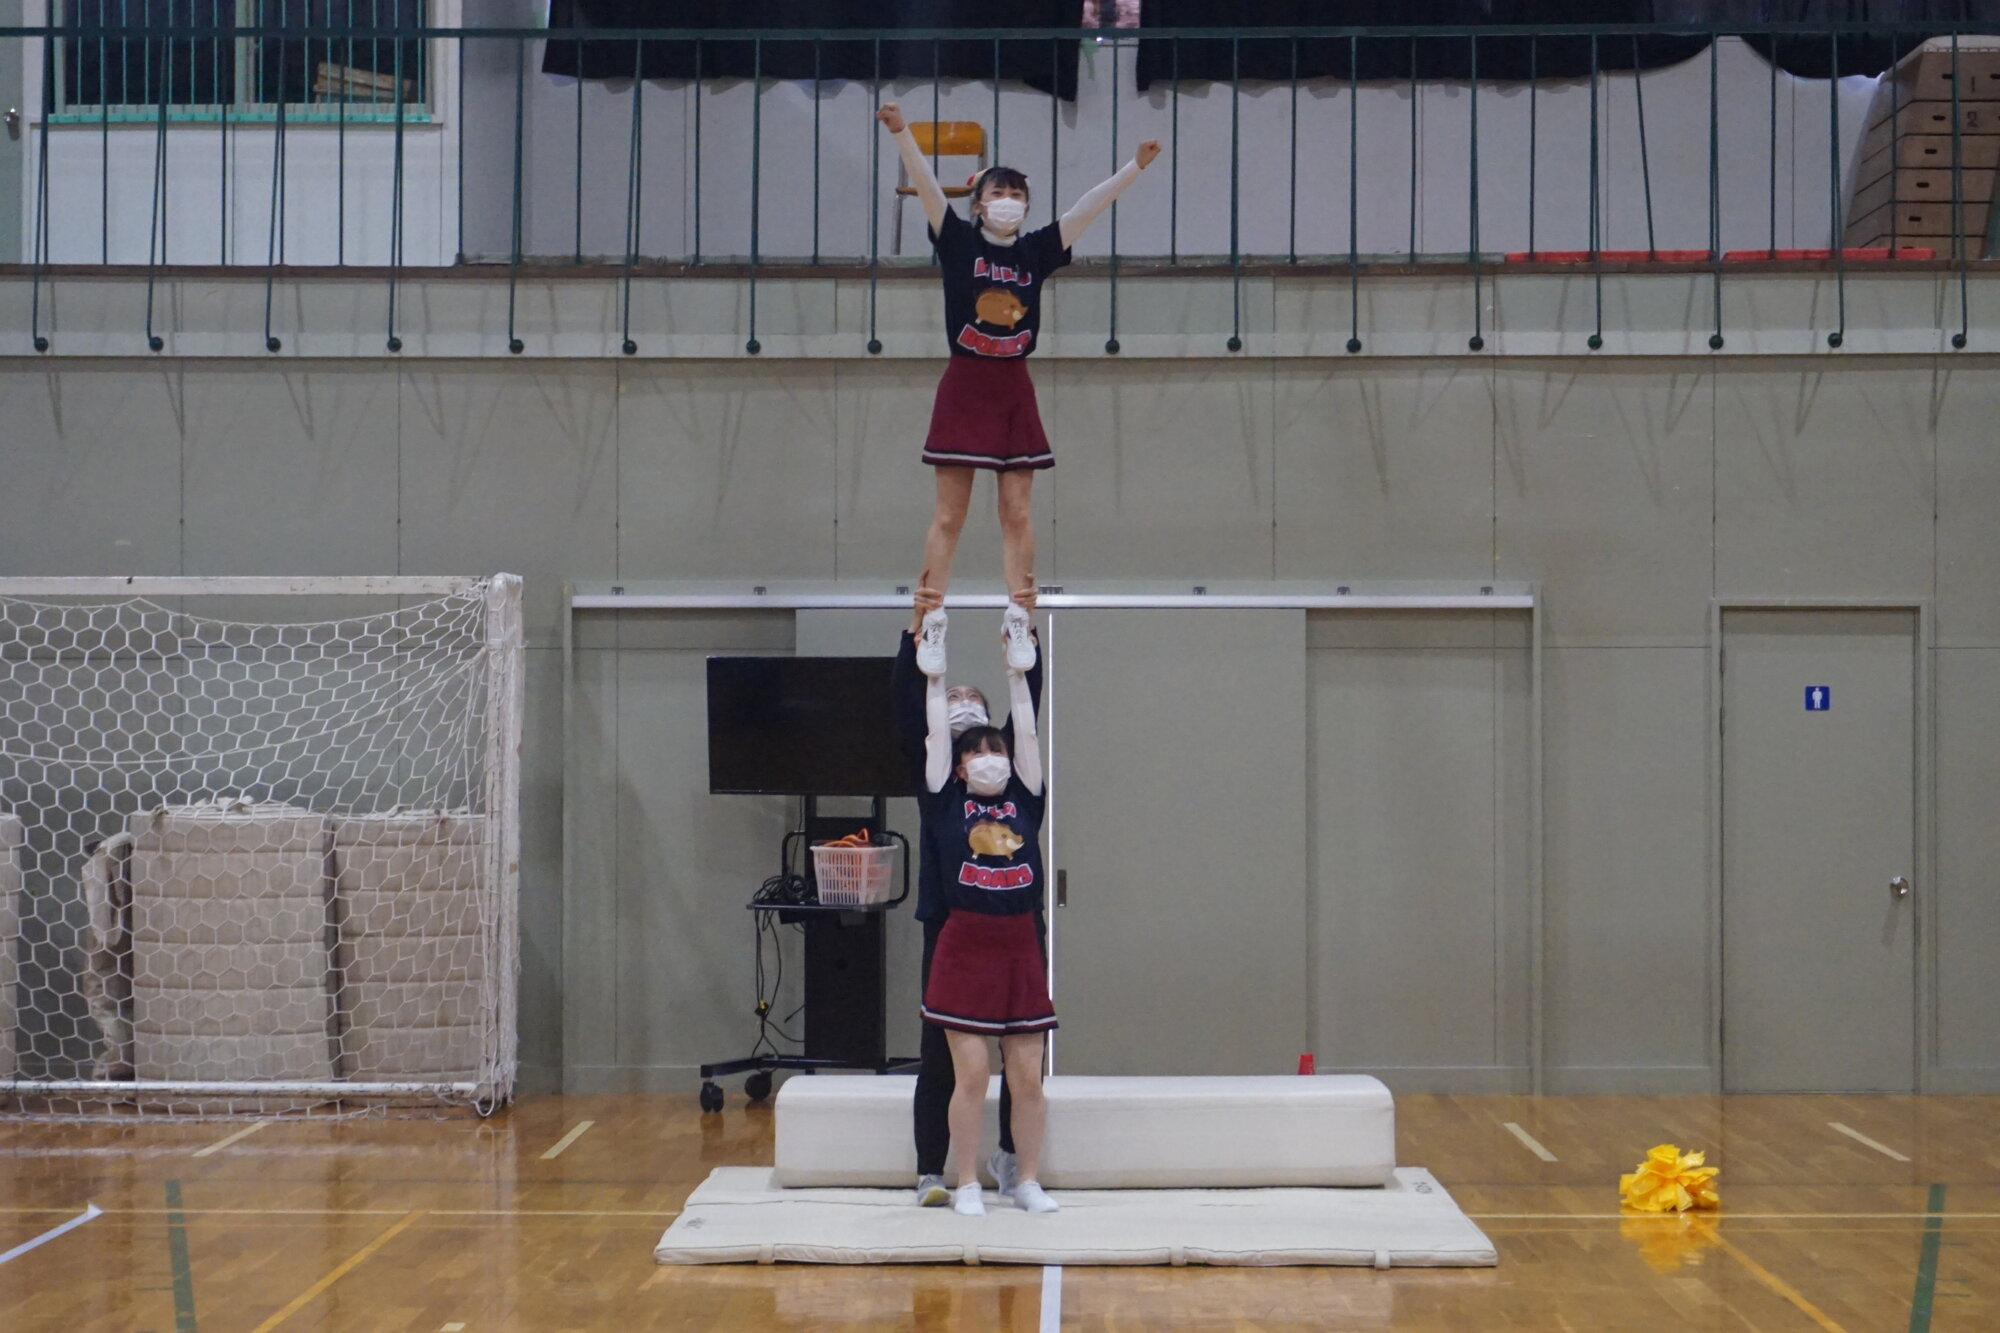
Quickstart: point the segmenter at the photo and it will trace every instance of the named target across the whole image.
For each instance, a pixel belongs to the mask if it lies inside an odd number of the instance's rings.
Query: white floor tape
[[[1043,1271],[1043,1283],[1040,1313],[1040,1333],[1059,1333],[1061,1321],[1062,1277],[1063,1269],[1059,1266],[1044,1266]]]
[[[101,1215],[103,1210],[91,1202],[83,1213],[5,1252],[0,1254],[0,1266],[5,1264],[79,1227]]]

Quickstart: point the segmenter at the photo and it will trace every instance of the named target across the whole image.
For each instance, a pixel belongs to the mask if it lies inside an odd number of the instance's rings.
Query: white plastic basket
[[[862,906],[883,903],[890,897],[889,888],[900,845],[892,842],[884,845],[858,846],[813,845],[812,850],[819,900],[823,905],[844,906]]]

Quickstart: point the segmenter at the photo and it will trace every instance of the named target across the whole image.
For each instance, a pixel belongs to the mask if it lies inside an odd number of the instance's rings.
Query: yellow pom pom
[[[1713,1182],[1720,1169],[1705,1166],[1705,1153],[1682,1154],[1672,1143],[1654,1147],[1633,1172],[1621,1175],[1619,1189],[1624,1207],[1639,1212],[1683,1212],[1691,1208],[1712,1208],[1719,1205],[1719,1195]]]

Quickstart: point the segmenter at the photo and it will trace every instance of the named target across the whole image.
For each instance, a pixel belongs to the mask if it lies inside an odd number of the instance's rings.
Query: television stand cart
[[[885,914],[909,899],[909,840],[886,828],[886,799],[875,797],[867,816],[820,814],[817,797],[804,797],[800,826],[785,835],[781,852],[784,871],[789,874],[793,840],[804,841],[805,879],[818,897],[810,847],[865,827],[872,841],[894,840],[902,844],[902,888],[895,899],[863,907],[752,901],[748,910],[778,912],[781,923],[804,925],[804,1051],[802,1055],[758,1054],[701,1066],[700,1106],[704,1113],[720,1112],[725,1098],[716,1078],[747,1072],[743,1090],[753,1103],[770,1096],[773,1071],[861,1070],[881,1074],[917,1067],[918,1057],[888,1058],[885,1015],[886,955]]]

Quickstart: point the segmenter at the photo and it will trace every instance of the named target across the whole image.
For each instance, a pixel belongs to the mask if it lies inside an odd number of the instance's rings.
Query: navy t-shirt
[[[921,789],[925,781],[927,724],[925,702],[926,679],[916,667],[916,637],[906,630],[902,635],[890,682],[899,737],[917,786]],[[936,850],[926,824],[918,839],[918,890],[915,919],[921,922],[943,921],[949,910],[944,891],[944,876],[938,865]],[[1032,701],[1039,712],[1043,691],[1043,668],[1039,652],[1036,664],[1025,676]],[[1014,743],[1013,719],[1010,715],[1000,726],[1011,754]]]
[[[988,241],[981,228],[948,207],[940,227],[931,233],[943,275],[947,337],[953,354],[1006,360],[1025,356],[1034,349],[1039,327],[1041,290],[1048,276],[1071,261],[1071,250],[1062,245],[1059,222],[1019,235],[1011,246]]]
[[[1042,856],[1039,837],[1045,806],[1044,796],[1031,793],[1017,776],[1011,776],[1005,790],[993,796],[980,796],[954,775],[940,792],[923,795],[924,836],[932,841],[950,910],[1002,915],[1026,914],[1042,904],[1044,888]]]

